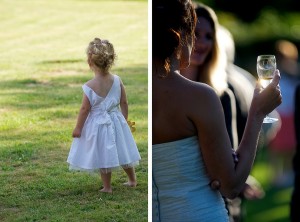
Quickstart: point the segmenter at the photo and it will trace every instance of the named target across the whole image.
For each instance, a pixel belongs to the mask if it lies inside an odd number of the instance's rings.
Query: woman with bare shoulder
[[[153,143],[152,148],[152,183],[153,187],[152,200],[152,221],[215,221],[219,222],[229,220],[222,195],[229,198],[233,198],[240,193],[250,172],[255,156],[258,139],[264,117],[281,103],[281,97],[279,85],[280,76],[278,69],[272,83],[263,91],[258,84],[255,90],[243,138],[236,152],[231,152],[231,144],[228,135],[221,103],[219,98],[214,89],[205,84],[188,80],[180,74],[180,70],[189,65],[191,52],[193,48],[196,17],[192,2],[188,0],[153,0],[153,28],[152,89],[153,93],[152,98]],[[212,189],[211,181],[218,182],[218,190]]]

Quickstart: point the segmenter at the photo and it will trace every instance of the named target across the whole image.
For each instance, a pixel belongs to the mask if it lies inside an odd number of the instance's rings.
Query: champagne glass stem
[[[257,58],[257,71],[261,84],[263,88],[267,87],[267,85],[271,82],[273,77],[274,77],[274,73],[276,69],[276,59],[274,55],[259,55]],[[266,117],[264,119],[263,123],[272,123],[278,121],[278,119],[277,118],[269,117],[267,114]]]

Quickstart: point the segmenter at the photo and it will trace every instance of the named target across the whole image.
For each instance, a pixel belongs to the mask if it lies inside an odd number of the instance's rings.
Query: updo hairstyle
[[[95,38],[94,40],[89,43],[86,53],[87,53],[88,60],[101,70],[107,72],[111,67],[114,63],[116,56],[113,45],[107,40],[102,40],[98,38]]]
[[[181,46],[187,45],[192,39],[192,45],[194,42],[194,32],[196,24],[196,16],[193,5],[191,0],[153,0],[153,8],[152,6],[153,14],[152,18],[153,26],[152,30],[153,32],[152,44],[153,48],[153,57],[163,62],[165,68],[168,74],[170,70],[170,57],[174,52],[176,56],[180,60],[180,52]]]

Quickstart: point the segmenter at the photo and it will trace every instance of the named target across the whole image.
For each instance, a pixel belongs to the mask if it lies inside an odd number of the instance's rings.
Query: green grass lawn
[[[245,204],[245,222],[290,222],[289,215],[289,211],[290,209],[289,204],[291,195],[292,187],[282,188],[278,188],[269,188],[265,189],[266,194],[264,198],[260,200],[246,201]]]
[[[148,35],[147,1],[115,1],[53,0],[49,1],[31,0],[22,1],[14,0],[0,0],[0,105],[0,221],[6,222],[17,221],[136,221],[147,221],[148,213],[148,117],[148,77],[147,73]],[[137,129],[133,134],[142,157],[140,164],[136,169],[139,185],[134,189],[123,187],[122,183],[126,181],[126,174],[122,171],[113,172],[112,183],[114,191],[113,195],[98,193],[101,183],[99,177],[77,172],[69,172],[66,160],[72,140],[71,133],[75,125],[82,98],[81,85],[93,76],[86,63],[85,48],[94,37],[107,38],[114,44],[118,57],[112,71],[121,77],[125,86],[129,103],[129,119],[135,121]]]

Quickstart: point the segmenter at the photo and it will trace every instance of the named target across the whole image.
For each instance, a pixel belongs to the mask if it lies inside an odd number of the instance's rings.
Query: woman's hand
[[[254,200],[261,199],[264,197],[265,193],[261,185],[253,176],[249,175],[246,182],[241,194],[245,199],[250,200]]]
[[[254,89],[254,94],[251,106],[251,109],[254,109],[254,111],[257,115],[263,119],[265,116],[271,112],[278,106],[282,103],[282,97],[281,95],[279,83],[280,79],[280,75],[279,70],[275,70],[275,75],[271,83],[264,89],[259,85],[261,84],[257,84],[255,90]]]

